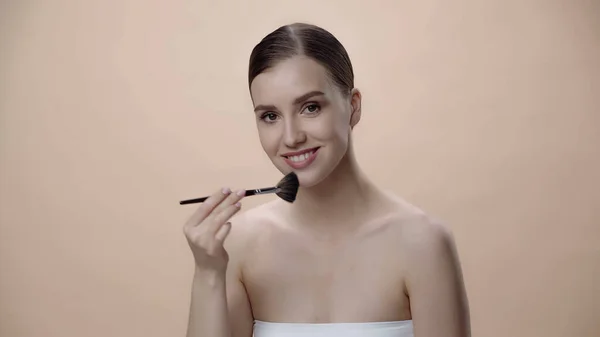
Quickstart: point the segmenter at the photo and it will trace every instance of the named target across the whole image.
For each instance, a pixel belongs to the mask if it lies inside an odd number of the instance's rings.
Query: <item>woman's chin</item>
[[[298,177],[299,183],[300,188],[310,188],[314,187],[320,183],[324,180],[324,177],[322,177],[318,173],[318,172],[312,170],[309,170],[305,171],[295,171]]]
[[[322,182],[327,176],[320,167],[312,165],[306,168],[300,169],[295,169],[287,165],[277,165],[277,167],[281,173],[285,175],[291,172],[295,172],[298,178],[300,188],[310,188],[314,187]]]

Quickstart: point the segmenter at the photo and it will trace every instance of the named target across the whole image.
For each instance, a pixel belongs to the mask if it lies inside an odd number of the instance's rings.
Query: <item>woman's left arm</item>
[[[406,236],[409,262],[407,273],[406,286],[408,293],[414,329],[415,337],[470,337],[471,335],[469,307],[459,259],[453,238],[450,232],[440,224],[424,223],[412,226],[411,235]]]

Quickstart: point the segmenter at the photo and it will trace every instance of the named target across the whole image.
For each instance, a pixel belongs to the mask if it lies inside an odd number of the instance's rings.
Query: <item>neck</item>
[[[324,180],[317,185],[307,188],[300,187],[295,203],[291,210],[293,218],[297,220],[304,226],[324,228],[341,227],[346,228],[360,221],[361,214],[364,218],[368,210],[369,203],[376,189],[362,173],[355,159],[352,149],[349,150],[334,171]]]

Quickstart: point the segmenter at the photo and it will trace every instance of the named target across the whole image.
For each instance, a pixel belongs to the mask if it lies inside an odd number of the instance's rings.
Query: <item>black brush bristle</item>
[[[276,186],[281,190],[275,194],[285,201],[292,203],[295,201],[299,186],[299,181],[297,175],[293,172],[291,172],[282,179],[279,182]]]

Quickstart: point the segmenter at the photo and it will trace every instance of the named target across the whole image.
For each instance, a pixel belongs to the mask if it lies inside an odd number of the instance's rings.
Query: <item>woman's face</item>
[[[297,56],[280,62],[256,77],[251,84],[251,94],[254,105],[259,136],[262,147],[275,166],[284,174],[294,171],[298,176],[301,186],[308,187],[316,185],[329,175],[336,167],[348,150],[350,132],[360,118],[360,93],[354,89],[351,95],[343,95],[330,79],[325,68],[311,58]]]

